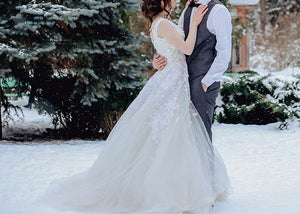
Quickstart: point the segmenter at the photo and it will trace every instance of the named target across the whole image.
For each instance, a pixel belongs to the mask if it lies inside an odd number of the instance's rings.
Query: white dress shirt
[[[231,38],[232,28],[231,19],[231,15],[227,8],[223,5],[217,4],[212,9],[208,17],[207,24],[207,28],[212,34],[216,35],[217,42],[215,47],[217,54],[210,68],[207,73],[201,81],[208,87],[216,81],[222,81],[222,75],[228,67],[228,63],[230,62],[232,45]],[[178,25],[183,29],[184,18],[184,14],[187,9],[184,9],[179,19]],[[211,0],[200,0],[194,3],[208,4]],[[191,19],[193,18],[193,15],[197,7],[194,7],[191,14]],[[191,20],[190,23],[193,21]]]

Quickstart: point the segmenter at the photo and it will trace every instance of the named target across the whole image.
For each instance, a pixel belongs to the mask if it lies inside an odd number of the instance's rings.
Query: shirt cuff
[[[212,77],[206,74],[202,80],[202,84],[203,82],[208,88],[214,81]]]

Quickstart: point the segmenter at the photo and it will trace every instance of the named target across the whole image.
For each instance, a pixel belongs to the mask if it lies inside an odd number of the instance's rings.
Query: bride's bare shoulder
[[[167,32],[171,30],[169,29],[172,29],[171,21],[165,18],[160,17],[153,20],[150,30],[151,33],[156,27],[157,34],[159,37],[163,37],[164,32]]]
[[[156,25],[160,25],[162,24],[163,26],[170,25],[170,23],[171,21],[167,19],[162,17],[157,17],[159,18],[155,18],[152,23],[150,28],[150,32],[151,31],[154,29]]]

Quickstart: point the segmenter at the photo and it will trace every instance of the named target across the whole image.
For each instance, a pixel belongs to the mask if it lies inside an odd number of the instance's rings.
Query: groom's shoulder
[[[222,4],[218,4],[214,5],[212,13],[213,11],[215,14],[218,13],[222,13],[222,14],[227,16],[231,16],[229,11],[227,7],[223,4],[221,3]]]
[[[212,3],[216,5],[223,5],[224,7],[224,4],[219,0],[210,0],[209,3]]]
[[[214,8],[217,9],[215,8],[220,9],[224,9],[229,10],[227,8],[221,1],[217,0],[212,0],[209,2],[214,3]]]

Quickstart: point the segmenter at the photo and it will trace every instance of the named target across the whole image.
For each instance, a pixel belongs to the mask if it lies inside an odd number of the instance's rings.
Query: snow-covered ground
[[[300,214],[300,130],[299,123],[295,122],[286,130],[278,130],[278,124],[271,124],[262,126],[254,125],[213,124],[214,144],[221,154],[226,164],[233,188],[233,193],[226,202],[218,202],[215,206],[214,214]],[[43,192],[53,179],[72,175],[88,168],[98,156],[105,141],[91,141],[73,140],[71,141],[46,141],[20,142],[0,141],[0,214],[70,214],[74,212],[60,212],[47,207],[40,206],[34,202],[38,195]],[[45,115],[39,115],[36,110],[30,110],[23,108],[26,121],[18,120],[10,123],[10,127],[4,131],[16,131],[31,132],[44,130],[52,126],[49,117]],[[289,69],[276,74],[277,75],[288,76],[296,71]],[[27,99],[21,99],[15,102],[22,106],[27,103]]]
[[[258,67],[249,69],[255,71],[261,75],[270,75],[275,76],[281,79],[286,80],[291,80],[295,78],[292,76],[300,75],[300,67],[289,67],[280,71],[276,71],[270,72],[263,68]]]
[[[228,169],[234,192],[227,201],[217,203],[215,207],[215,214],[300,214],[300,128],[296,125],[292,126],[287,130],[277,130],[278,124],[271,124],[263,126],[251,125],[214,124],[213,128],[214,136],[214,143],[223,157]],[[55,214],[63,213],[33,203],[38,194],[43,192],[51,180],[83,171],[91,165],[101,151],[104,141],[87,142],[83,141],[52,141],[48,143],[39,144],[35,143],[24,145],[5,142],[0,143],[0,214]]]
[[[5,125],[3,129],[3,136],[7,139],[8,139],[12,137],[17,140],[19,135],[21,137],[19,138],[24,138],[23,136],[29,135],[30,136],[33,134],[38,135],[44,132],[48,128],[53,128],[52,122],[51,121],[50,116],[43,114],[39,114],[37,110],[35,109],[30,109],[23,107],[28,104],[28,97],[24,96],[25,97],[19,98],[16,100],[10,100],[11,103],[20,107],[22,108],[23,114],[22,116],[22,113],[18,111],[20,118],[16,116],[15,112],[13,111],[11,112],[13,120],[8,120],[8,126],[5,122]],[[5,118],[2,119],[5,120]]]

